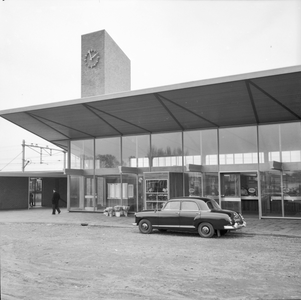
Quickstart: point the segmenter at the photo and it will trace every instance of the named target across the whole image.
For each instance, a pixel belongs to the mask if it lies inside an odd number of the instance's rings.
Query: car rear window
[[[189,201],[185,201],[183,202],[182,203],[181,210],[184,211],[197,211],[199,210],[198,206],[195,202]]]
[[[213,209],[217,210],[221,210],[220,209],[219,205],[214,201],[216,200],[211,200],[207,202],[207,204],[209,208],[209,209],[213,210]]]

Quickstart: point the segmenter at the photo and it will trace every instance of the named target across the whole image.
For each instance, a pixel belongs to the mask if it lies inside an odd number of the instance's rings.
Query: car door
[[[188,201],[183,201],[181,204],[181,208],[179,218],[180,224],[180,228],[185,229],[185,228],[190,229],[191,229],[195,228],[193,224],[194,218],[201,213],[198,206],[196,202],[194,201],[186,200]]]
[[[158,222],[159,227],[170,228],[179,228],[179,221],[180,205],[180,201],[169,201],[162,210],[158,212],[159,216],[157,220]]]

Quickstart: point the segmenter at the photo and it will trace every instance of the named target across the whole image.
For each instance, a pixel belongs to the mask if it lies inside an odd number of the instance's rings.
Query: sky
[[[0,110],[51,103],[80,98],[81,76],[81,35],[105,29],[113,39],[131,60],[131,90],[136,90],[173,84],[301,65],[301,0],[254,0],[218,1],[176,0],[10,0],[0,0]],[[57,147],[5,120],[0,117],[0,171],[22,171],[22,140],[28,145],[48,146],[53,149]],[[41,170],[55,170],[63,168],[63,157],[61,152],[53,152],[51,156],[44,152],[41,163],[40,149],[25,147],[26,171]]]

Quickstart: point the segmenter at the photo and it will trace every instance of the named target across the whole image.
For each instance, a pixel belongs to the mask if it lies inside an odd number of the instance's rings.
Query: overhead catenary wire
[[[21,151],[18,155],[5,165],[0,171],[1,171],[14,161],[17,157],[21,155],[23,151]]]

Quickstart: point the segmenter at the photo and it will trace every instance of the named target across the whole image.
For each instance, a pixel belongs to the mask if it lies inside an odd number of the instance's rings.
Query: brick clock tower
[[[119,92],[128,91],[131,89],[130,73],[130,60],[109,35],[105,30],[99,31],[83,35],[81,41],[81,98]]]

